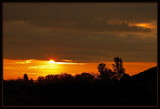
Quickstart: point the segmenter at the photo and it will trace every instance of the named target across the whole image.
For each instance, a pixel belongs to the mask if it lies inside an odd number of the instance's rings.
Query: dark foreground
[[[120,81],[116,80],[106,79],[107,80],[90,79],[80,78],[68,79],[62,80],[58,82],[42,82],[44,81],[37,83],[23,82],[11,81],[4,81],[3,84],[3,98],[4,106],[156,106],[157,98],[157,71],[156,67],[154,67],[139,74],[132,77],[120,80]]]

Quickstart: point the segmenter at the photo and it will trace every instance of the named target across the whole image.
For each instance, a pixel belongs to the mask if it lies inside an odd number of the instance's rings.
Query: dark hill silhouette
[[[155,67],[153,67],[146,70],[137,74],[132,76],[129,80],[124,86],[129,86],[130,90],[133,90],[134,92],[134,96],[136,96],[132,98],[133,100],[134,101],[139,101],[139,103],[137,102],[137,105],[146,105],[147,103],[147,106],[153,105],[156,106],[157,96],[157,66]]]
[[[153,67],[146,70],[142,72],[140,72],[140,73],[133,76],[132,77],[130,81],[133,81],[131,83],[135,85],[140,86],[143,88],[144,87],[149,89],[147,90],[152,90],[153,88],[156,92],[157,84],[157,66],[155,67]]]
[[[132,76],[132,79],[137,79],[135,80],[142,79],[143,77],[143,81],[145,79],[151,79],[149,80],[154,79],[154,81],[157,77],[157,66],[150,68],[144,71]]]

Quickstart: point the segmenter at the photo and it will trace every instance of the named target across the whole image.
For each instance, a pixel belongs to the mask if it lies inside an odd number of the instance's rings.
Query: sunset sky
[[[40,75],[46,75],[51,73],[70,72],[74,74],[82,72],[97,72],[96,68],[98,63],[104,61],[112,70],[112,67],[113,57],[118,56],[122,58],[125,64],[128,74],[133,75],[146,69],[157,65],[157,3],[53,3],[55,2],[47,3],[19,3],[13,3],[3,3],[3,48],[4,70],[3,68],[4,79],[7,79],[21,77],[24,73],[28,73],[32,77],[36,78]],[[57,62],[52,63],[48,63],[50,59],[52,59]]]

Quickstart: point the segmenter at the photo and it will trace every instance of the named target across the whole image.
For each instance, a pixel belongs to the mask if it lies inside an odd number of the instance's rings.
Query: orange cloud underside
[[[51,74],[69,73],[73,75],[84,72],[93,73],[98,73],[97,69],[97,65],[100,63],[81,63],[63,62],[55,62],[51,64],[49,61],[39,60],[32,60],[34,59],[26,60],[14,60],[4,59],[3,62],[3,78],[6,79],[13,79],[22,78],[24,73],[27,73],[30,79],[31,78],[32,78],[36,80],[38,76],[44,76],[50,74]],[[133,75],[143,71],[151,67],[153,67],[157,65],[157,63],[155,62],[124,62],[124,66],[126,70],[126,74],[127,72],[129,75]],[[112,69],[112,66],[113,62],[105,62],[108,68]]]
[[[132,23],[134,24],[129,24],[129,26],[135,26],[145,28],[155,29],[156,27],[157,26],[151,23],[136,23],[138,24],[134,23],[136,24]]]

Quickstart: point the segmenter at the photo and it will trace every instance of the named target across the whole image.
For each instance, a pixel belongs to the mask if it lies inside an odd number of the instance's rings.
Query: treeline
[[[3,95],[4,99],[3,100],[4,106],[156,106],[157,94],[156,82],[157,74],[156,76],[157,68],[155,67],[150,69],[137,75],[131,77],[125,73],[125,69],[123,66],[123,62],[121,58],[115,56],[114,60],[113,69],[108,69],[106,64],[100,63],[98,66],[99,75],[96,75],[84,72],[84,73],[74,75],[64,73],[55,75],[51,74],[44,76],[40,76],[37,78],[37,82],[34,82],[33,79],[29,79],[28,75],[24,74],[23,78],[14,80],[3,81]]]

